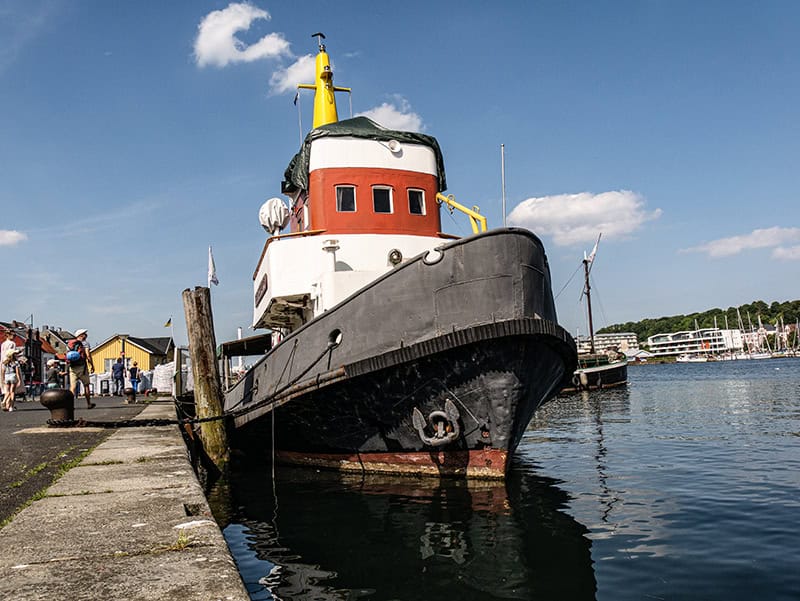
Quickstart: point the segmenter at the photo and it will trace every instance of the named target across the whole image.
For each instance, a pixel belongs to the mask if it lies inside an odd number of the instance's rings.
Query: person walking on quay
[[[15,395],[17,386],[21,380],[20,365],[17,359],[17,349],[7,351],[3,358],[2,364],[3,382],[3,390],[4,394],[3,401],[3,411],[15,411]]]
[[[78,382],[82,383],[84,394],[87,404],[88,409],[93,409],[96,405],[91,402],[90,379],[90,373],[94,373],[94,368],[88,344],[84,344],[87,338],[87,330],[83,329],[78,329],[75,333],[75,338],[68,341],[67,344],[68,350],[66,358],[69,366],[70,386],[71,393],[75,396]]]
[[[58,361],[55,359],[50,359],[47,363],[47,368],[45,376],[46,389],[62,388],[62,379],[67,373],[58,369]]]
[[[131,368],[129,369],[129,373],[131,382],[131,386],[134,392],[134,393],[138,392],[138,385],[140,381],[140,371],[138,367],[138,362],[134,361]]]
[[[112,376],[114,384],[114,396],[122,396],[124,391],[125,370],[122,358],[118,358],[116,362],[112,366]]]

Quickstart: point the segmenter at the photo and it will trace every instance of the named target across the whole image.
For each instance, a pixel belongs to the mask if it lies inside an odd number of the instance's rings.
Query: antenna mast
[[[501,144],[501,172],[502,194],[502,205],[503,223],[503,227],[506,227],[506,195],[505,172],[505,159],[504,144]]]
[[[314,128],[338,121],[338,116],[334,92],[351,92],[350,88],[337,87],[333,85],[333,72],[330,65],[330,60],[323,42],[325,35],[320,31],[311,36],[317,38],[319,51],[316,59],[314,84],[298,84],[298,89],[315,89],[313,124]]]

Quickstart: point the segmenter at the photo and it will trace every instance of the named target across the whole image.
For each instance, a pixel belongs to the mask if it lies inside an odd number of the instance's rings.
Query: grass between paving
[[[76,456],[65,462],[59,463],[78,448],[73,446],[62,452],[53,461],[41,463],[27,471],[24,475],[22,480],[13,483],[10,487],[15,488],[22,487],[27,481],[48,468],[55,468],[54,474],[49,482],[42,488],[37,491],[29,498],[16,508],[14,512],[0,522],[0,530],[13,520],[16,515],[34,502],[47,496],[46,491],[67,472],[81,463],[85,457],[89,455],[102,441],[88,448],[82,449]]]
[[[30,478],[34,476],[43,470],[48,466],[48,462],[43,462],[31,469],[26,472],[23,476],[23,480],[15,482],[10,485],[11,488],[16,488],[20,487]]]
[[[170,552],[179,552],[197,546],[197,542],[182,529],[178,535],[176,542],[170,545],[165,545],[133,552],[117,551],[114,552],[114,557],[131,557],[149,555],[157,555]]]

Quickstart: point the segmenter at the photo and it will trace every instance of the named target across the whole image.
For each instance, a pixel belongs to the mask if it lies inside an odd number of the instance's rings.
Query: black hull
[[[234,438],[270,449],[267,438],[274,431],[278,459],[286,462],[360,471],[503,478],[508,462],[536,408],[554,397],[571,377],[577,361],[573,338],[556,324],[547,264],[541,244],[529,231],[498,230],[446,245],[440,254],[412,259],[293,333],[260,362],[226,396],[226,410],[236,412]],[[431,424],[447,413],[446,428],[436,432]]]

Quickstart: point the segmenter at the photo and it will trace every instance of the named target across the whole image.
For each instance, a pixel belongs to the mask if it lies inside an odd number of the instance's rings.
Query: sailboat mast
[[[758,331],[759,351],[763,352],[765,346],[767,351],[771,353],[772,351],[771,347],[769,343],[768,336],[762,322],[760,314],[757,314],[758,327]]]
[[[794,345],[795,352],[800,351],[800,317],[796,321],[794,334],[795,336],[794,341]]]
[[[585,283],[584,294],[586,295],[588,315],[588,319],[590,342],[590,352],[595,353],[594,333],[592,312],[590,291],[589,270],[590,260],[586,257],[583,261],[585,276]]]
[[[747,353],[751,352],[750,351],[748,339],[739,308],[736,309],[737,314],[738,324],[739,328],[742,333],[743,350]]]

